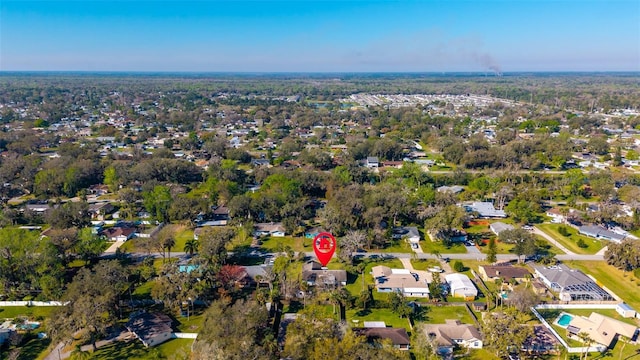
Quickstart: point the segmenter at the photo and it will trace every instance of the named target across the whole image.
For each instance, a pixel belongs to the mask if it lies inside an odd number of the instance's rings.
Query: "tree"
[[[442,280],[440,274],[441,273],[432,273],[432,281],[429,285],[429,289],[430,295],[434,300],[438,301],[443,298],[444,293],[443,291]]]
[[[498,312],[490,313],[483,317],[483,321],[481,325],[481,329],[484,335],[486,347],[491,350],[500,358],[506,358],[510,352],[518,352],[529,337],[533,336],[533,331],[531,326],[525,324],[526,320],[523,315],[513,309],[508,309],[503,312]]]
[[[186,240],[183,250],[189,254],[191,257],[196,252],[197,252],[199,247],[199,243],[197,239],[192,239]]]
[[[57,308],[51,318],[48,327],[55,342],[70,338],[79,332],[84,340],[89,342],[95,346],[95,342],[102,336],[106,335],[107,329],[116,323],[120,312],[119,297],[128,286],[126,269],[116,261],[102,261],[92,270],[85,268],[81,269],[69,285],[62,301],[69,301],[67,306]]]
[[[117,191],[120,184],[120,177],[119,179],[116,169],[112,166],[108,166],[104,171],[104,184],[108,186],[108,187],[111,192],[115,192]]]
[[[204,314],[204,319],[201,333],[194,344],[192,356],[197,359],[208,360],[244,360],[248,359],[265,360],[276,358],[277,343],[269,323],[269,317],[266,308],[255,302],[240,300],[233,303],[223,300],[218,300],[213,302]]]
[[[489,240],[488,245],[486,259],[487,262],[492,264],[496,262],[497,260],[497,246],[496,241],[494,237],[491,237]]]
[[[532,307],[536,305],[539,301],[539,297],[530,289],[523,286],[519,286],[509,293],[508,304],[516,308],[519,312],[524,313],[528,313]]]
[[[425,324],[419,324],[414,327],[412,332],[411,339],[411,348],[417,360],[434,360],[440,358],[437,352],[438,345],[435,341],[435,337],[427,334],[425,328]]]
[[[640,268],[640,244],[637,240],[626,239],[619,243],[610,242],[606,251],[604,257],[608,264],[612,265],[624,271],[631,271]]]
[[[199,236],[200,248],[199,256],[205,260],[206,266],[212,269],[217,269],[226,262],[227,254],[226,246],[236,233],[232,228],[226,227],[210,227],[203,230]]]
[[[362,231],[356,231],[350,230],[344,237],[340,238],[339,246],[340,250],[339,255],[341,260],[352,263],[353,259],[353,253],[357,251],[363,247],[366,241],[366,234]]]
[[[388,301],[388,307],[396,314],[401,318],[406,317],[408,318],[413,313],[413,309],[407,303],[405,297],[402,293],[398,292],[391,292],[388,296],[387,303]]]
[[[526,230],[519,228],[514,229],[501,231],[499,235],[499,238],[503,243],[514,244],[513,252],[518,256],[518,262],[523,255],[531,256],[537,253],[537,248],[534,235]]]
[[[461,272],[465,271],[465,267],[463,263],[461,261],[457,260],[453,263],[453,269],[457,272]]]
[[[427,220],[425,226],[428,229],[440,240],[448,240],[454,229],[461,228],[468,219],[468,215],[465,210],[458,206],[453,204],[451,205],[446,205],[434,214],[432,218]]]
[[[587,332],[581,332],[577,335],[581,342],[583,342],[585,346],[583,347],[584,351],[581,355],[581,360],[583,355],[585,360],[588,358],[589,348],[593,343],[594,341]]]

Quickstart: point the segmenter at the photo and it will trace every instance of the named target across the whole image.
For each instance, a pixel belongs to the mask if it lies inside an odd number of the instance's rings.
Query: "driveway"
[[[576,255],[576,254],[565,247],[553,238],[546,233],[534,226],[533,229],[533,233],[542,237],[557,247],[567,255]]]

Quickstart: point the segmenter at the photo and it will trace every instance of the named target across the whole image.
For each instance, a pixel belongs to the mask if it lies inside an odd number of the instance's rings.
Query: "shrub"
[[[588,246],[584,241],[583,239],[578,239],[578,241],[576,243],[578,247],[583,248],[587,248]]]
[[[566,237],[569,237],[571,235],[570,233],[565,226],[561,226],[558,228],[558,232],[562,235]]]
[[[465,271],[465,267],[461,261],[455,261],[453,265],[453,269],[457,272],[461,272]]]

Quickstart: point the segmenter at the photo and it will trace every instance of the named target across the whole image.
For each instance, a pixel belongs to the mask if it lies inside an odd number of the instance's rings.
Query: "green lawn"
[[[428,306],[425,316],[425,322],[435,324],[444,324],[446,320],[459,320],[463,323],[470,324],[474,324],[473,319],[464,306]]]
[[[577,230],[567,225],[559,224],[539,224],[537,227],[552,237],[569,250],[577,254],[595,254],[605,246],[606,242],[584,236],[578,234]],[[566,237],[560,234],[558,230],[561,227],[566,228],[570,236]],[[580,239],[582,239],[588,247],[583,248],[579,247],[576,243]]]
[[[203,324],[204,319],[204,315],[202,313],[199,309],[195,309],[188,317],[178,317],[177,320],[179,324],[177,326],[177,331],[182,332],[199,332]]]
[[[622,271],[610,265],[603,261],[570,261],[565,263],[570,267],[576,268],[595,277],[599,285],[606,287],[624,300],[628,304],[636,310],[640,310],[640,281],[631,273]]]
[[[393,253],[413,253],[413,249],[412,251],[410,244],[406,241],[402,240],[395,240],[391,242],[391,244],[382,249],[374,250],[372,250],[378,252]],[[424,240],[423,242],[420,243],[424,243]]]
[[[435,242],[428,239],[420,242],[423,252],[429,254],[437,253],[444,254],[458,254],[467,253],[466,248],[464,244],[456,243],[451,245],[447,247],[441,242]]]
[[[362,327],[364,321],[384,321],[387,326],[403,328],[410,330],[409,321],[405,318],[401,318],[389,309],[366,309],[368,310],[350,309],[346,313],[347,322],[354,327]],[[352,320],[357,320],[357,323]]]
[[[308,239],[303,237],[296,237],[286,236],[284,237],[266,237],[261,240],[261,248],[268,252],[275,252],[282,251],[285,247],[289,247],[297,252],[309,252],[313,251],[312,244],[312,239]]]
[[[190,348],[193,340],[187,339],[172,339],[158,346],[151,348],[145,348],[140,341],[136,340],[128,342],[118,342],[108,346],[99,349],[93,353],[90,359],[103,360],[121,359],[140,360],[150,360],[171,358],[180,359],[188,359],[190,352]]]
[[[410,259],[411,263],[415,270],[421,270],[426,271],[430,268],[436,266],[441,266],[440,262],[438,260],[430,259]]]
[[[0,319],[10,318],[14,318],[20,316],[25,316],[31,319],[43,319],[50,316],[51,312],[57,307],[39,307],[33,306],[29,307],[25,306],[11,306],[7,307],[0,307]]]
[[[132,293],[132,297],[135,299],[151,299],[151,291],[153,287],[154,283],[154,280],[150,280],[142,284],[135,288],[135,289]]]

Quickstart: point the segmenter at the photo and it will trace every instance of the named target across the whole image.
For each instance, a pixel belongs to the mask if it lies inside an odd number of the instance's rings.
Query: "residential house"
[[[307,282],[308,285],[315,286],[321,286],[327,288],[334,288],[340,285],[346,286],[347,282],[347,274],[345,270],[333,270],[323,269],[321,264],[315,261],[309,261],[303,265],[302,272],[302,280]]]
[[[574,316],[567,327],[567,337],[571,338],[575,340],[581,341],[580,333],[585,333],[596,343],[602,346],[603,350],[610,347],[614,340],[621,335],[633,341],[637,339],[638,327],[594,312],[588,317],[582,316]]]
[[[166,315],[162,313],[151,313],[144,312],[140,313],[133,313],[125,327],[138,338],[142,342],[145,347],[151,347],[162,343],[172,338],[172,327],[171,329],[172,320]]]
[[[105,220],[105,215],[112,213],[115,209],[113,205],[107,202],[100,202],[96,203],[89,204],[88,210],[88,214],[90,215],[92,220],[96,220],[101,221]]]
[[[383,326],[383,327],[376,326],[376,327],[353,328],[353,331],[359,336],[364,336],[370,344],[375,344],[380,341],[389,340],[393,345],[393,347],[402,350],[409,350],[410,346],[410,339],[405,329],[403,328],[396,328]]]
[[[448,285],[450,290],[450,294],[455,297],[462,297],[466,299],[471,300],[475,299],[478,293],[477,289],[473,283],[467,275],[459,273],[453,273],[445,276],[445,280]]]
[[[419,230],[415,227],[397,227],[392,230],[392,239],[401,239],[403,238],[407,240],[411,243],[415,243],[415,244],[419,243],[420,239],[420,235]]]
[[[479,266],[478,270],[480,275],[484,281],[494,280],[501,280],[506,283],[510,283],[511,281],[515,281],[519,283],[524,281],[528,281],[531,274],[526,268],[514,266],[510,264],[505,264],[503,265],[483,265]]]
[[[441,186],[436,189],[437,192],[444,193],[449,192],[453,194],[456,194],[461,192],[465,189],[461,186],[456,185],[454,186]]]
[[[507,217],[506,213],[502,210],[497,210],[492,203],[488,202],[473,202],[470,204],[463,205],[466,211],[471,212],[477,213],[480,218],[505,218]]]
[[[425,336],[428,336],[437,346],[437,352],[442,355],[452,354],[454,349],[460,347],[475,349],[479,349],[483,347],[483,343],[482,336],[477,328],[471,325],[463,324],[458,320],[445,320],[445,324],[427,324],[425,327]]]
[[[374,278],[376,288],[378,292],[398,292],[410,297],[429,297],[429,289],[426,280],[420,281],[418,274],[412,273],[406,269],[392,269],[386,266],[379,265],[372,268],[371,274]]]
[[[546,211],[546,215],[551,218],[551,222],[554,223],[561,223],[565,222],[566,218],[562,212],[557,208],[553,208]]]
[[[106,237],[110,241],[126,241],[134,237],[136,233],[136,229],[128,227],[113,227],[111,228],[107,228],[102,231],[102,235]]]
[[[616,300],[612,296],[599,286],[590,278],[578,270],[572,269],[563,264],[551,266],[534,266],[534,276],[541,280],[549,289],[559,294],[560,301],[612,301]]]
[[[365,162],[365,166],[368,168],[378,168],[379,166],[379,162],[378,157],[367,157],[366,161]]]
[[[622,242],[626,237],[624,234],[620,234],[609,230],[601,226],[595,225],[585,225],[581,226],[578,226],[578,231],[580,234],[598,239],[606,240],[618,243]]]
[[[497,222],[491,223],[489,226],[490,230],[496,235],[498,236],[502,231],[509,230],[513,230],[515,226],[501,222]]]
[[[43,214],[51,209],[53,209],[45,202],[37,202],[33,203],[27,203],[24,208],[27,212],[28,211],[39,214]]]
[[[258,237],[262,236],[283,237],[286,235],[284,226],[280,223],[257,223],[253,226],[255,227],[254,236]]]
[[[107,185],[101,184],[95,184],[90,186],[87,190],[88,194],[97,196],[101,196],[109,193],[109,189]]]

